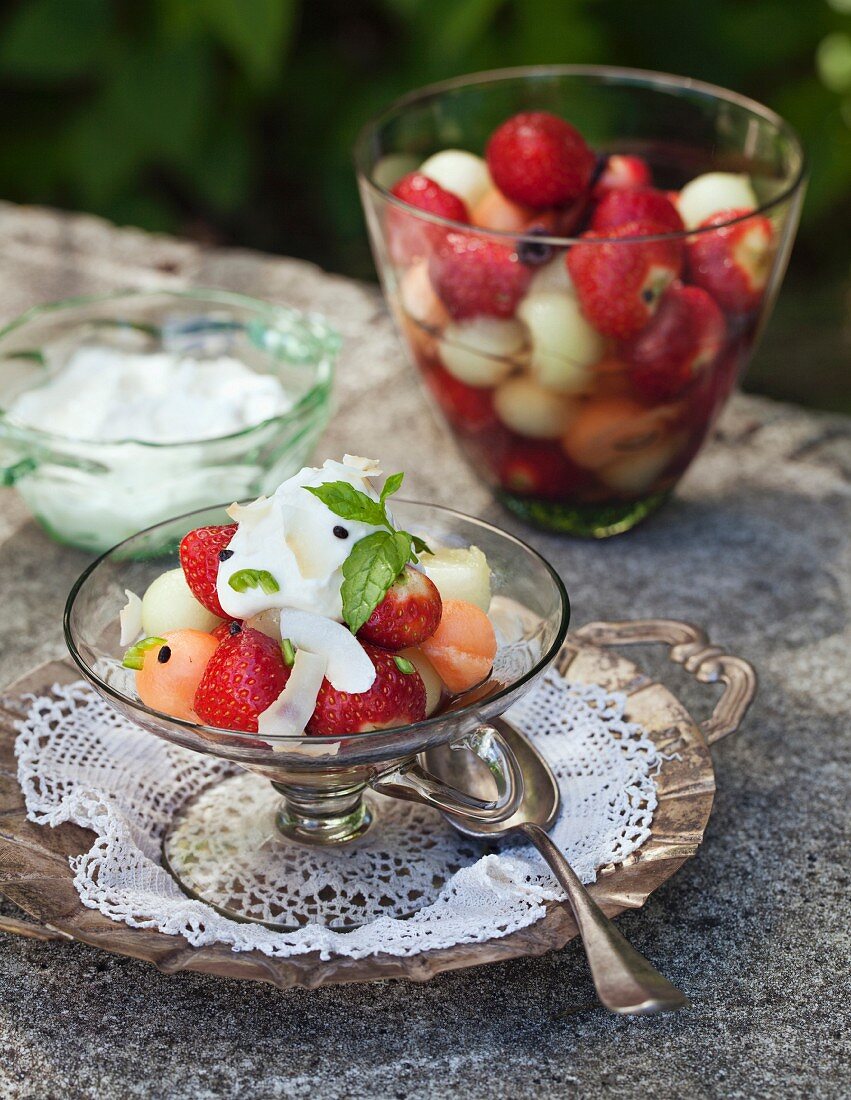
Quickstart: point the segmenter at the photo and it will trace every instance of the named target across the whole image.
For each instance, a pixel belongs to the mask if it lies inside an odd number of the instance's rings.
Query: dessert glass
[[[779,116],[750,99],[697,81],[643,71],[583,66],[551,66],[484,73],[436,84],[408,95],[366,125],[356,144],[355,164],[376,264],[393,317],[433,404],[445,418],[469,463],[514,513],[547,529],[602,538],[627,530],[660,507],[695,456],[749,358],[778,294],[795,233],[805,186],[804,154],[797,136]],[[510,246],[529,269],[529,289],[571,296],[564,257],[584,228],[587,211],[573,209],[532,233],[475,228],[420,211],[389,193],[394,182],[436,152],[450,147],[482,155],[491,131],[514,113],[547,110],[573,123],[596,152],[638,155],[651,166],[655,188],[674,191],[699,174],[718,171],[749,174],[759,202],[757,213],[772,221],[774,244],[765,286],[758,303],[744,312],[725,311],[726,334],[714,360],[681,394],[656,399],[634,391],[621,350],[611,339],[577,359],[574,343],[534,348],[516,314],[500,318],[515,322],[513,340],[475,323],[454,323],[434,290],[429,264],[449,232],[463,233],[475,241]],[[718,227],[665,234],[683,243]],[[614,245],[625,252],[640,247],[634,238],[620,238]]]
[[[444,508],[393,499],[394,516],[401,525],[445,546],[478,546],[486,555],[492,571],[493,615],[499,646],[490,678],[427,719],[404,727],[339,737],[267,737],[221,729],[177,719],[143,705],[136,694],[133,672],[123,667],[118,620],[128,590],[141,594],[155,577],[179,564],[178,545],[184,534],[199,526],[229,522],[223,506],[197,511],[143,531],[101,556],[78,579],[67,600],[64,623],[66,643],[81,673],[108,702],[138,726],[170,742],[232,763],[245,770],[218,781],[184,808],[163,838],[163,860],[184,891],[236,919],[258,919],[245,909],[246,884],[284,881],[290,844],[339,845],[361,838],[380,817],[380,805],[371,790],[488,820],[502,820],[512,814],[522,794],[522,777],[500,734],[487,724],[523,695],[554,660],[565,638],[569,617],[569,600],[558,574],[536,551],[512,536],[484,522]],[[416,758],[429,747],[443,743],[473,751],[492,772],[496,796],[483,803],[450,788],[428,775]],[[248,780],[245,771],[269,780],[280,796],[274,811],[275,826],[266,827],[260,842],[255,817],[257,780]],[[275,927],[291,927],[284,908],[271,902],[263,908],[262,923]]]
[[[302,466],[327,421],[333,366],[341,341],[322,318],[239,295],[213,290],[130,292],[94,298],[81,298],[35,308],[0,330],[0,484],[14,485],[42,526],[57,540],[99,553],[143,528],[181,512],[213,504],[226,497],[237,500],[270,492]],[[138,354],[172,352],[189,359],[229,355],[257,372],[277,375],[293,403],[286,412],[224,437],[177,443],[99,442],[52,433],[48,425],[38,429],[16,425],[3,412],[19,393],[43,383],[48,373],[58,369],[83,344]]]

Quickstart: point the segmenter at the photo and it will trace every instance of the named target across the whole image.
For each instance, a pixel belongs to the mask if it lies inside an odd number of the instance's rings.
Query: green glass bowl
[[[231,293],[199,289],[187,291],[126,292],[97,298],[80,298],[34,308],[0,331],[0,484],[14,485],[38,521],[58,541],[100,553],[140,530],[180,513],[229,499],[240,500],[271,492],[304,464],[328,419],[333,369],[341,340],[322,318]],[[83,344],[142,354],[174,351],[187,358],[230,355],[257,372],[277,376],[293,403],[287,411],[230,435],[181,443],[150,443],[129,439],[118,442],[91,441],[15,424],[5,410],[21,392],[44,383]]]

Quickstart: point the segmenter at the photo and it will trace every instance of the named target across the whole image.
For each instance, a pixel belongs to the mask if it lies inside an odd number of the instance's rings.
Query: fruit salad
[[[233,524],[200,527],[186,534],[179,547],[180,567],[157,576],[142,597],[128,592],[120,623],[125,667],[134,671],[136,691],[143,704],[173,717],[229,731],[267,736],[340,736],[405,725],[429,717],[453,697],[474,688],[489,677],[498,643],[488,612],[491,594],[489,562],[477,547],[442,547],[396,525],[391,500],[402,484],[402,473],[391,474],[377,487],[383,473],[375,461],[346,454],[341,462],[327,460],[321,468],[305,468],[282,484],[272,496],[229,508]]]
[[[655,167],[637,155],[595,152],[571,122],[543,110],[510,116],[492,132],[481,157],[466,149],[442,149],[395,181],[373,232],[394,313],[426,384],[475,467],[523,514],[558,527],[558,506],[563,506],[564,527],[583,533],[583,508],[589,534],[611,533],[637,502],[663,499],[693,457],[731,388],[753,340],[778,245],[778,227],[762,213],[754,182],[744,173],[713,171],[690,177],[667,161]]]

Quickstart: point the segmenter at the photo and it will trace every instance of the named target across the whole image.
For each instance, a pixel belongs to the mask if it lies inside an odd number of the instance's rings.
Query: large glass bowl
[[[327,421],[333,366],[341,341],[322,318],[238,295],[214,290],[130,292],[65,301],[32,309],[0,331],[0,484],[14,485],[44,529],[60,541],[100,553],[133,533],[176,514],[229,499],[244,499],[270,492],[302,466]],[[188,424],[186,443],[100,442],[56,434],[47,423],[36,428],[17,425],[5,411],[20,393],[43,384],[82,345],[142,355],[171,352],[185,360],[224,356],[235,358],[257,373],[275,375],[292,403],[286,412],[224,437],[204,438],[204,424]]]
[[[252,808],[246,799],[244,773],[228,777],[183,810],[163,840],[164,861],[184,890],[236,918],[252,919],[235,897],[245,897],[245,880],[280,881],[279,864],[286,864],[289,844],[338,845],[361,838],[381,818],[370,790],[496,821],[511,815],[522,792],[522,781],[507,745],[488,723],[521,697],[555,658],[566,635],[569,616],[568,596],[557,573],[537,552],[519,540],[482,521],[440,507],[394,500],[394,516],[401,526],[445,546],[479,546],[492,569],[493,598],[490,613],[497,629],[498,649],[490,679],[427,720],[393,729],[340,737],[266,737],[213,728],[175,718],[142,705],[135,691],[134,673],[123,667],[118,617],[128,590],[141,595],[157,575],[178,565],[178,545],[184,534],[198,526],[229,522],[224,507],[201,510],[143,531],[104,554],[81,575],[68,597],[64,621],[66,641],[74,661],[94,688],[134,723],[169,742],[237,764],[241,769],[270,780],[280,797],[276,805],[274,839],[259,844]],[[445,742],[471,750],[483,760],[494,776],[495,796],[484,804],[450,789],[426,773],[416,758],[428,748]],[[274,904],[262,921],[276,926]]]
[[[805,185],[804,155],[798,137],[780,117],[752,100],[698,81],[643,71],[580,66],[551,66],[478,74],[434,85],[407,95],[364,127],[354,157],[375,260],[391,311],[429,397],[448,423],[468,461],[510,509],[544,528],[601,538],[627,530],[662,504],[696,454],[749,358],[779,291],[796,229]],[[764,288],[746,308],[723,306],[722,334],[679,391],[657,396],[646,380],[639,389],[629,363],[636,349],[577,325],[575,287],[567,276],[565,259],[587,224],[593,205],[588,196],[567,209],[547,212],[543,222],[531,211],[501,209],[501,217],[518,223],[500,231],[479,228],[420,211],[390,193],[394,182],[443,149],[459,149],[482,156],[492,130],[515,113],[540,110],[551,112],[576,125],[597,155],[598,175],[608,154],[639,156],[651,167],[655,188],[676,192],[693,177],[714,171],[749,175],[759,204],[751,218],[768,218],[773,240],[763,260]],[[498,251],[516,266],[507,305],[501,283],[472,305],[475,288],[464,287],[463,309],[439,293],[448,235],[463,234],[468,252]],[[694,241],[719,242],[738,224],[734,219],[709,228],[663,234],[688,259],[681,279],[696,283]],[[674,353],[673,336],[665,329],[638,355]],[[615,242],[622,259],[644,247],[647,239],[624,237]],[[465,269],[471,283],[481,267]]]

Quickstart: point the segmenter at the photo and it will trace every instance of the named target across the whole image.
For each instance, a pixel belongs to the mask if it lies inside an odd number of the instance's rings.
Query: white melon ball
[[[419,167],[418,171],[462,199],[470,211],[493,185],[488,168],[484,159],[466,151],[453,149],[445,149],[431,156]]]
[[[399,655],[412,663],[422,679],[426,692],[426,705],[425,714],[427,718],[437,709],[444,692],[444,683],[424,653],[419,648],[409,648],[401,651]]]
[[[494,406],[497,414],[506,426],[519,435],[537,439],[557,439],[563,434],[574,412],[574,403],[569,399],[544,388],[531,378],[521,377],[504,382],[494,394]]]
[[[598,471],[599,478],[616,491],[629,495],[638,495],[650,488],[667,466],[671,463],[685,441],[681,434],[660,438],[642,450],[626,455]]]
[[[526,343],[526,330],[518,321],[487,317],[478,317],[467,321],[450,323],[445,328],[439,343],[439,354],[446,369],[455,377],[468,385],[479,388],[495,386],[507,375],[514,365],[512,361],[524,348]]]
[[[490,569],[485,555],[478,547],[460,548],[435,546],[433,554],[423,554],[419,561],[426,575],[435,584],[443,600],[455,599],[466,601],[487,612],[491,602],[491,580]]]
[[[575,288],[567,267],[564,254],[560,252],[548,263],[540,268],[530,281],[526,297],[531,297],[550,292],[571,295],[575,295]]]
[[[161,636],[171,631],[189,629],[208,632],[215,628],[222,620],[204,608],[197,600],[187,585],[182,569],[176,568],[162,574],[151,583],[142,599],[142,631],[147,636]]]
[[[694,178],[681,189],[677,202],[678,211],[687,229],[695,228],[708,218],[721,211],[740,208],[755,209],[759,204],[748,175],[719,172],[712,172]]]
[[[518,315],[526,324],[531,337],[532,349],[531,365],[537,379],[542,385],[564,393],[577,393],[586,388],[589,378],[588,368],[602,358],[605,345],[602,337],[583,317],[576,299],[563,293],[547,292],[527,296],[518,307]]]

